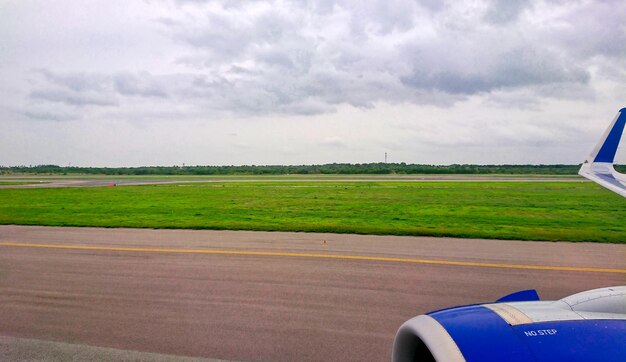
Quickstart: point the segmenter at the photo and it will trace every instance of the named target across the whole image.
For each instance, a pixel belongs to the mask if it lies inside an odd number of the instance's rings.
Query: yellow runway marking
[[[0,242],[0,246],[78,250],[107,251],[139,252],[156,253],[173,253],[196,254],[253,256],[297,257],[306,258],[336,259],[345,260],[376,261],[423,264],[460,266],[483,267],[513,269],[589,272],[600,273],[617,273],[626,274],[626,269],[555,266],[512,264],[489,263],[445,260],[436,260],[371,256],[328,254],[284,252],[245,251],[227,250],[197,249],[155,248],[120,247],[106,246],[71,245],[49,244],[40,244],[5,242]]]

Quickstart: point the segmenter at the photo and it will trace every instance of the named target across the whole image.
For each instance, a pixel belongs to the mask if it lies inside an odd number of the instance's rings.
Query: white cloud
[[[338,148],[342,148],[346,147],[346,145],[344,141],[339,137],[335,136],[330,136],[332,137],[327,137],[323,139],[320,143],[320,145],[325,146],[335,147]]]

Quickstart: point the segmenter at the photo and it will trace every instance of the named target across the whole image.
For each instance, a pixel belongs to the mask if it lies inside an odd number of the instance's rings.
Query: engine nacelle
[[[413,318],[402,324],[395,337],[392,357],[393,361],[510,361],[626,361],[626,286],[590,290],[555,301],[519,301],[519,293],[508,296],[495,303],[452,308],[433,312]]]

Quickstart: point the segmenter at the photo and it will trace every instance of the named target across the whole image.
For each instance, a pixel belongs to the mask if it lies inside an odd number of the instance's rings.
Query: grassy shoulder
[[[287,182],[242,182],[86,188],[29,189],[0,189],[0,224],[77,226],[260,230],[442,236],[534,240],[554,240],[626,243],[626,204],[622,198],[587,182]]]

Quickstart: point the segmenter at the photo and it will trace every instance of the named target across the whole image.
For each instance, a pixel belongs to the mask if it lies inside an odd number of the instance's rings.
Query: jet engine
[[[399,328],[394,341],[392,358],[393,362],[416,361],[443,361],[450,362],[473,361],[505,361],[509,362],[536,361],[626,361],[626,285],[586,291],[555,301],[540,301],[536,292],[531,290],[514,293],[500,299],[494,303],[464,306],[436,311],[410,319]]]

